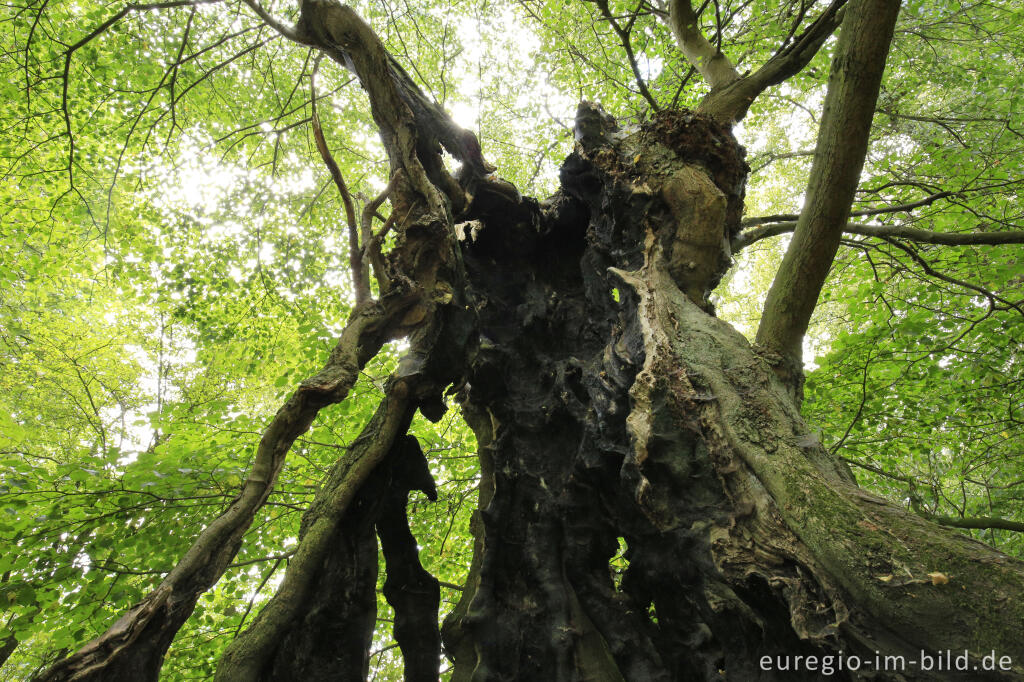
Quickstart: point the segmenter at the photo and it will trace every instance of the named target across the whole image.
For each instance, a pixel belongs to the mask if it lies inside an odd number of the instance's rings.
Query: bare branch
[[[625,52],[641,94],[655,112],[661,109],[648,89],[645,80],[641,75],[630,37],[632,27],[643,6],[641,3],[633,13],[625,27],[621,26],[612,13],[606,0],[588,0],[597,5],[605,19],[616,33]]]
[[[385,270],[381,247],[384,238],[395,222],[396,213],[393,211],[384,222],[383,226],[378,234],[374,235],[372,231],[372,221],[378,209],[396,187],[399,176],[396,172],[391,178],[384,190],[375,198],[365,205],[361,216],[362,250],[363,258],[369,260],[381,294],[386,293],[390,286],[390,281]]]
[[[994,302],[998,301],[1024,315],[1024,310],[1019,305],[1001,297],[982,287],[953,277],[940,272],[931,267],[914,249],[894,239],[885,238],[886,241],[908,254],[922,269],[925,273],[934,278],[965,288],[975,291],[987,298],[994,308]]]
[[[61,108],[65,125],[65,133],[68,138],[68,161],[66,169],[70,186],[74,187],[74,176],[73,171],[75,151],[75,143],[70,114],[69,99],[70,69],[74,53],[105,32],[112,26],[132,11],[149,11],[218,3],[222,0],[175,0],[168,2],[129,4],[111,16],[78,41],[73,44],[65,51],[62,78]]]
[[[750,173],[751,176],[763,170],[768,166],[776,161],[802,157],[810,157],[814,155],[814,150],[798,150],[798,151],[783,153],[768,153],[758,158],[755,166],[752,160],[752,165]]]
[[[849,222],[843,229],[844,233],[871,237],[900,239],[922,243],[953,246],[1016,244],[1024,244],[1024,231],[965,232],[961,233],[938,232],[903,226],[872,224]],[[755,229],[744,231],[732,240],[731,246],[734,253],[760,240],[794,231],[797,225],[796,219],[762,224]]]
[[[351,276],[357,305],[366,302],[370,297],[369,277],[364,264],[360,247],[355,211],[352,198],[339,167],[329,149],[321,126],[317,109],[317,98],[315,86],[315,80],[320,60],[319,56],[314,62],[310,77],[311,120],[313,133],[317,148],[338,190],[343,202],[348,230]]]
[[[268,12],[255,0],[243,0],[243,2],[269,26],[285,38],[294,42],[305,45],[310,45],[303,35],[293,27],[288,26],[274,17]]]
[[[914,209],[930,205],[940,199],[954,196],[958,193],[948,191],[941,191],[918,201],[885,207],[850,212],[850,217],[860,217],[902,212],[908,212]],[[777,214],[774,215],[744,219],[741,224],[744,228],[763,224],[798,220],[800,216],[796,214]]]

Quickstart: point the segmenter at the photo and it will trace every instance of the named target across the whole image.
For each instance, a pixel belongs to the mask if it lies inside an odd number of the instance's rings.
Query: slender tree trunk
[[[837,252],[866,155],[875,107],[900,4],[899,0],[853,0],[848,9],[834,58],[804,207],[785,255],[768,294],[756,341],[767,351],[778,356],[776,370],[791,389],[798,403],[802,401],[802,343],[822,287]]]

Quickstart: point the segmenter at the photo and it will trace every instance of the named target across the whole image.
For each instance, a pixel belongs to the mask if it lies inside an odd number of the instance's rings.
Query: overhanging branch
[[[619,38],[625,52],[638,87],[641,94],[655,112],[661,109],[647,87],[645,80],[641,75],[638,63],[633,49],[630,34],[635,21],[643,7],[642,3],[635,9],[625,27],[619,24],[610,9],[607,0],[585,0],[594,2],[600,10],[603,16]]]
[[[966,518],[936,516],[928,514],[927,518],[941,525],[965,529],[998,529],[1019,532],[1024,532],[1024,522],[1015,521],[996,517],[964,517]]]
[[[844,233],[870,237],[899,239],[921,243],[955,246],[1017,244],[1024,244],[1024,231],[973,232],[953,233],[926,230],[904,226],[860,223],[850,222],[842,229]],[[732,240],[731,246],[733,254],[760,240],[795,231],[798,222],[794,219],[761,224],[756,228],[744,231]]]
[[[917,208],[928,206],[940,199],[956,196],[957,192],[943,191],[932,194],[920,200],[903,204],[850,212],[850,217],[861,217],[902,212],[908,212]],[[775,214],[775,215],[747,218],[742,221],[741,225],[743,228],[769,223],[799,220],[799,214]]]
[[[269,26],[287,39],[300,44],[309,44],[305,40],[303,35],[294,28],[285,24],[274,17],[259,4],[256,0],[243,0],[243,2]]]

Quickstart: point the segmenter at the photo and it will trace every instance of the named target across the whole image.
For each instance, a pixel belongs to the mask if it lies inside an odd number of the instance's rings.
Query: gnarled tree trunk
[[[793,655],[818,656],[818,667],[799,674],[815,680],[826,656],[842,656],[851,668],[876,656],[904,656],[907,665],[880,678],[947,678],[919,669],[920,651],[969,651],[972,666],[992,650],[1015,661],[1006,678],[1021,676],[1022,565],[977,542],[925,522],[861,490],[810,434],[781,381],[741,336],[714,316],[704,298],[729,259],[724,243],[737,227],[745,173],[742,152],[726,129],[699,115],[666,112],[641,128],[621,130],[595,107],[583,106],[577,120],[578,151],[562,166],[562,191],[546,203],[479,211],[475,241],[464,244],[471,296],[479,315],[482,344],[469,369],[466,407],[483,446],[487,490],[477,526],[477,559],[462,602],[444,626],[445,644],[455,663],[455,680],[528,679],[562,680],[793,679]],[[621,544],[625,547],[625,571],[609,570]]]
[[[408,334],[412,344],[373,419],[329,476],[304,519],[299,544],[279,591],[223,656],[218,680],[363,678],[375,613],[376,535],[381,538],[388,574],[384,593],[396,610],[396,637],[404,653],[407,679],[434,679],[438,653],[437,582],[421,568],[403,510],[408,489],[432,490],[419,448],[405,435],[415,409],[438,419],[444,389],[457,384],[467,420],[478,436],[483,477],[472,567],[462,600],[443,626],[443,641],[457,680],[732,680],[817,678],[827,656],[839,679],[877,672],[879,656],[900,657],[879,678],[947,679],[944,672],[921,670],[921,653],[966,652],[973,666],[991,651],[1012,661],[1008,670],[970,674],[1019,680],[1024,674],[1024,565],[863,492],[812,436],[776,372],[740,335],[715,317],[706,296],[729,265],[729,243],[739,228],[746,172],[742,151],[723,122],[740,118],[753,95],[810,58],[838,20],[839,2],[774,71],[724,83],[712,109],[723,116],[664,111],[642,126],[622,129],[596,106],[582,105],[576,123],[577,150],[563,164],[560,191],[542,203],[488,174],[476,140],[428,102],[353,11],[330,0],[304,0],[299,25],[278,31],[353,68],[366,89],[392,165],[392,210],[408,217],[387,260],[381,300],[360,306],[326,370],[304,384],[273,422],[237,504],[205,531],[166,581],[107,632],[44,675],[46,680],[155,680],[166,648],[199,597],[222,573],[281,467],[288,448],[321,408],[344,398],[359,366],[388,339]],[[458,182],[443,167],[440,145],[464,163]],[[792,671],[796,655],[805,656],[801,674]]]

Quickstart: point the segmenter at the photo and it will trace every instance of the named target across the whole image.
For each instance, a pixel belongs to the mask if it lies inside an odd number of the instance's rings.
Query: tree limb
[[[693,8],[691,0],[671,0],[669,4],[669,13],[668,22],[678,45],[684,56],[697,70],[709,85],[712,91],[721,90],[740,79],[740,75],[727,56],[711,43],[700,31],[698,21],[699,17]]]
[[[364,263],[360,246],[355,211],[352,198],[339,167],[329,149],[321,126],[317,109],[317,97],[315,87],[315,80],[320,60],[318,56],[310,73],[311,119],[313,133],[317,148],[339,192],[343,202],[348,230],[350,266],[356,304],[358,305],[370,299],[369,273]]]
[[[925,517],[941,525],[946,526],[967,529],[997,529],[1008,530],[1018,532],[1024,532],[1024,522],[1015,521],[996,517],[968,517],[964,518],[952,517],[946,517],[927,514]]]
[[[900,239],[922,243],[955,246],[1017,244],[1024,244],[1024,231],[971,232],[955,233],[932,231],[897,225],[869,224],[850,222],[841,229],[845,233],[871,237]],[[798,224],[795,219],[761,224],[757,228],[745,231],[732,240],[731,249],[735,253],[760,240],[794,231]]]
[[[308,590],[334,535],[333,530],[366,479],[391,448],[392,444],[407,428],[415,407],[410,408],[410,387],[404,378],[393,381],[373,416],[353,443],[347,456],[339,459],[304,520],[300,542],[289,562],[283,582],[247,630],[231,642],[222,657],[216,673],[216,680],[236,680],[240,682],[260,679],[262,666],[274,653],[275,647],[289,624],[312,597]]]
[[[174,635],[192,612],[199,597],[221,577],[240,547],[243,535],[268,497],[294,440],[307,430],[322,407],[343,400],[358,376],[359,369],[374,355],[387,338],[379,335],[379,326],[403,312],[376,306],[356,308],[323,370],[301,383],[277,413],[263,433],[248,475],[238,495],[226,510],[203,530],[178,563],[157,587],[129,610],[105,632],[56,664],[37,679],[41,682],[77,679],[90,675],[116,679],[155,679],[166,649]]]
[[[267,11],[255,0],[243,0],[243,2],[269,26],[281,35],[291,41],[301,44],[311,44],[305,41],[305,37],[293,27],[288,26],[274,17]]]
[[[767,297],[756,340],[765,349],[799,364],[802,354],[802,340],[822,286],[838,249],[867,151],[870,127],[900,4],[891,0],[852,0],[832,66],[807,194],[806,208],[798,220],[793,237]]]
[[[929,205],[940,199],[954,196],[958,193],[948,191],[941,191],[933,194],[918,201],[897,205],[850,212],[850,217],[861,217],[900,212],[908,212],[914,209]],[[798,214],[778,214],[774,215],[749,218],[742,220],[741,227],[748,227],[768,223],[787,221],[796,221],[800,218]]]
[[[1001,297],[982,287],[939,272],[933,268],[912,248],[893,239],[885,238],[891,245],[907,253],[922,269],[929,276],[976,292],[986,297],[993,308],[996,300],[1015,310],[1024,316],[1024,309],[1018,304]]]
[[[834,0],[790,46],[781,50],[755,72],[747,76],[724,80],[720,74],[713,74],[717,81],[708,80],[712,90],[699,105],[698,110],[726,123],[734,123],[742,119],[756,97],[769,87],[781,83],[801,71],[810,61],[843,20],[847,0]],[[684,0],[674,0],[674,6]],[[696,66],[701,67],[691,59]]]
[[[399,178],[398,174],[394,174],[385,188],[379,195],[364,206],[361,217],[362,256],[364,261],[368,260],[378,284],[379,290],[382,295],[387,292],[390,287],[390,280],[387,274],[381,249],[384,238],[394,225],[397,213],[393,210],[385,220],[381,229],[376,235],[372,231],[372,221],[380,206],[394,190]]]
[[[588,0],[597,5],[605,19],[616,33],[625,52],[641,94],[655,112],[661,109],[647,87],[646,83],[640,72],[630,37],[632,27],[642,7],[642,3],[635,11],[624,29],[615,18],[610,9],[607,0]]]

